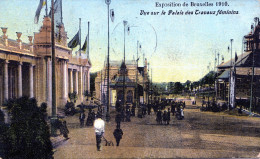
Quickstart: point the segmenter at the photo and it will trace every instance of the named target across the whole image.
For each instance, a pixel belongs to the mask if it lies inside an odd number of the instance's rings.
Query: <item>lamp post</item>
[[[257,43],[258,38],[256,32],[254,32],[253,35],[253,40],[251,45],[251,49],[253,57],[252,70],[251,84],[250,93],[250,109],[249,107],[250,116],[252,116],[252,112],[253,96],[253,90],[254,74],[255,60],[254,58],[255,50],[258,49],[258,41]],[[256,27],[256,23],[260,20],[257,18],[258,17],[254,18],[255,24]],[[254,47],[254,43],[255,41],[255,45]]]
[[[57,116],[56,111],[57,113],[56,102],[56,94],[55,71],[55,59],[56,61],[55,53],[55,49],[54,28],[54,0],[52,0],[51,8],[52,12],[51,19],[52,19],[51,24],[51,34],[52,50],[52,109],[51,126],[51,134],[52,136],[56,136],[57,134],[57,130],[56,126]]]
[[[150,104],[149,101],[150,103],[149,99],[150,93],[150,89],[149,76],[149,66],[150,68],[149,64],[150,65],[148,62],[147,76],[147,84],[148,88],[147,89],[147,103]]]
[[[127,25],[127,21],[123,21],[124,27],[124,55],[123,66],[124,64],[123,69],[123,110],[125,107],[125,74],[126,70],[125,57],[125,29]],[[128,30],[129,32],[129,27]]]
[[[230,72],[229,85],[229,99],[230,97],[229,102],[229,110],[232,102],[231,101],[231,73],[232,75],[231,69],[233,64],[232,61],[232,45],[233,39],[230,39],[231,45],[231,49],[230,47],[231,52],[231,56],[230,65]]]
[[[139,95],[139,91],[138,87],[139,89],[138,84],[138,64],[139,58],[138,51],[139,47],[141,50],[141,43],[140,45],[139,41],[137,41],[137,61],[136,59],[137,63],[137,69],[136,80],[137,90],[136,99],[137,101],[136,102],[137,104],[136,105],[138,109],[138,115],[136,115],[140,118],[142,118],[142,111],[140,105],[139,101],[140,103]]]
[[[109,6],[111,2],[111,0],[105,0],[105,2],[107,5],[108,11],[107,9],[108,15],[108,49],[107,64],[107,109],[106,116],[106,120],[108,123],[110,119],[109,104],[110,106],[109,101],[109,86],[110,88],[109,81],[109,68],[110,70],[109,66],[110,68],[109,59],[109,48],[110,50],[109,43]]]

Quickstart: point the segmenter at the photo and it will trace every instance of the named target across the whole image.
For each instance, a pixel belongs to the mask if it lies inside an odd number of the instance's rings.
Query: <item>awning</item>
[[[230,70],[228,69],[229,70],[225,70],[222,74],[217,77],[219,79],[229,79],[230,74]]]

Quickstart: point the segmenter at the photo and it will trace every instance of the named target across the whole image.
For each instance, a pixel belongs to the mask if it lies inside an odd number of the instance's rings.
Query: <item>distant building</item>
[[[50,113],[52,100],[52,83],[51,42],[51,19],[48,17],[44,17],[43,24],[38,33],[34,33],[34,37],[29,35],[29,43],[23,43],[20,38],[22,34],[17,32],[17,40],[8,39],[7,32],[7,28],[2,28],[3,34],[0,39],[0,105],[2,105],[6,99],[17,98],[23,96],[35,97],[39,103],[43,102],[47,102],[48,106],[48,113]],[[69,98],[68,97],[68,93],[74,91],[78,93],[78,98],[77,102],[80,103],[83,101],[83,92],[90,89],[90,71],[91,65],[90,60],[79,55],[73,57],[71,49],[67,47],[67,33],[66,33],[63,25],[61,25],[55,39],[56,65],[56,99],[57,107],[63,107]]]
[[[174,82],[169,82],[168,85],[168,93],[172,94],[174,90]]]
[[[143,99],[144,99],[144,103],[148,103],[148,97],[147,93],[148,89],[148,81],[149,83],[147,68],[147,60],[145,60],[145,66],[143,67],[138,67],[137,69],[137,63],[133,60],[131,61],[126,61],[126,65],[123,64],[123,62],[117,61],[111,61],[110,64],[109,83],[110,81],[110,96],[109,94],[110,100],[110,105],[115,105],[116,101],[118,100],[123,101],[123,70],[125,66],[126,68],[125,85],[125,103],[129,103],[131,104],[135,102],[135,98],[136,90],[138,90],[138,99],[139,97],[141,103],[143,103]],[[97,98],[105,104],[106,103],[107,91],[107,67],[104,67],[101,71],[97,73],[97,76],[95,80],[95,86],[96,98]],[[136,78],[137,80],[138,78],[137,83],[136,82]]]
[[[230,101],[232,106],[232,100],[236,100],[238,105],[243,101],[244,105],[249,105],[249,103],[251,92],[252,70],[254,64],[254,70],[253,95],[253,102],[255,106],[260,104],[260,48],[259,44],[260,36],[260,28],[259,19],[258,19],[248,35],[245,35],[243,39],[244,45],[244,52],[236,58],[230,60],[226,62],[221,64],[217,67],[219,76],[217,78],[216,84],[217,84],[216,88],[217,92],[217,98],[223,100]],[[233,51],[233,55],[236,53]]]

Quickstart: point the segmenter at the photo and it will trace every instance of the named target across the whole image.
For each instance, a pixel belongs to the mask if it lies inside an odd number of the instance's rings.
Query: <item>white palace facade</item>
[[[29,43],[23,43],[20,38],[23,33],[17,32],[17,40],[8,39],[7,32],[7,28],[2,28],[3,35],[0,38],[0,106],[8,99],[13,98],[18,98],[23,96],[34,97],[37,99],[38,103],[46,102],[48,106],[48,113],[50,113],[52,100],[52,77],[51,42],[51,19],[48,17],[44,17],[43,24],[38,33],[34,33],[34,36],[29,36]],[[84,98],[84,91],[89,91],[90,87],[90,72],[91,64],[88,58],[84,58],[80,55],[72,56],[72,50],[67,47],[67,33],[66,33],[63,25],[59,27],[59,32],[55,39],[56,66],[55,70],[56,74],[56,99],[57,107],[64,107],[65,103],[69,100],[68,96],[69,92],[77,92],[78,96],[77,103],[83,102]]]

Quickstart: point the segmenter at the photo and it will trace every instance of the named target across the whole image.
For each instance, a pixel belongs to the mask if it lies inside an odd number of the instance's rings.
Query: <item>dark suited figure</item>
[[[89,109],[88,117],[87,118],[86,122],[86,126],[93,126],[93,123],[95,119],[95,113],[94,115],[92,109]]]
[[[123,108],[121,111],[121,121],[124,122],[125,120],[125,112]]]
[[[69,133],[69,131],[66,124],[66,121],[63,121],[61,125],[60,130],[62,134],[65,139],[69,139],[68,135]]]
[[[174,116],[175,112],[175,103],[173,103],[172,102],[171,107],[172,116]]]
[[[162,124],[162,113],[160,109],[158,112],[157,110],[157,116],[156,120],[158,124]]]
[[[149,104],[147,105],[148,109],[148,115],[150,115],[151,111],[151,104]]]
[[[114,130],[113,134],[116,140],[117,145],[115,146],[119,146],[120,140],[122,139],[123,133],[122,129],[119,128],[121,127],[117,126],[118,127]]]
[[[120,127],[121,119],[121,115],[122,114],[118,113],[115,118],[115,122],[118,124],[116,125]]]
[[[119,112],[121,111],[121,107],[120,100],[117,100],[116,103],[116,111]]]
[[[164,111],[163,116],[163,121],[165,125],[167,121],[167,113],[168,112]]]
[[[79,116],[80,123],[80,127],[83,127],[84,126],[85,114],[84,112],[81,112]]]
[[[126,122],[130,122],[131,121],[130,118],[131,114],[130,109],[127,109],[126,112]]]
[[[136,104],[134,103],[131,109],[131,116],[135,116],[135,112]]]
[[[167,117],[167,125],[169,125],[170,119],[170,115],[171,111],[170,113],[170,108],[168,108]]]

